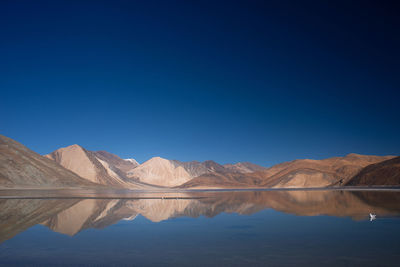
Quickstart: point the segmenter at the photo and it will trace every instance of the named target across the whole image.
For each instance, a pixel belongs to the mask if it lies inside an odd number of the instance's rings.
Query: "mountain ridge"
[[[77,175],[73,172],[61,166],[55,162],[47,158],[40,155],[14,140],[10,138],[0,135],[0,186],[13,188],[17,187],[38,188],[81,187],[99,187],[94,183],[86,180]]]
[[[90,151],[76,144],[70,146],[64,147],[56,150],[44,156],[56,162],[62,166],[72,171],[81,177],[95,183],[105,185],[124,188],[140,188],[146,186],[129,180],[126,175],[129,170],[138,167],[133,162],[124,160],[113,154],[106,151]]]
[[[377,163],[373,164],[367,166],[363,169],[356,175],[347,181],[345,185],[354,186],[389,186],[400,186],[400,156]]]
[[[343,157],[334,157],[320,160],[304,159],[295,160],[278,164],[264,170],[250,173],[238,173],[202,175],[180,186],[180,188],[190,188],[225,187],[241,187],[246,185],[250,187],[282,188],[326,187],[339,183],[342,179],[342,184],[355,175],[363,168],[371,164],[379,162],[393,158],[395,156],[378,156],[362,155],[351,153]]]
[[[76,144],[58,149],[49,154],[42,156],[32,151],[10,138],[0,136],[0,185],[13,187],[14,185],[47,186],[80,185],[80,186],[99,185],[114,188],[141,189],[160,189],[164,188],[187,189],[244,188],[299,188],[326,187],[350,185],[358,174],[377,176],[377,168],[369,167],[379,163],[389,161],[389,165],[384,165],[385,170],[391,169],[391,175],[397,177],[399,171],[396,164],[392,166],[390,162],[396,156],[383,156],[363,155],[351,153],[341,157],[333,157],[321,160],[301,159],[281,163],[267,168],[248,162],[241,162],[223,165],[211,160],[202,162],[196,161],[183,162],[178,160],[171,160],[159,157],[153,157],[139,165],[134,159],[122,159],[117,155],[104,151],[90,151]],[[400,185],[400,180],[391,179],[390,186]],[[376,181],[371,184],[387,185],[386,182]],[[50,178],[49,173],[54,173]],[[20,161],[20,165],[14,164]],[[57,180],[59,175],[61,180]]]

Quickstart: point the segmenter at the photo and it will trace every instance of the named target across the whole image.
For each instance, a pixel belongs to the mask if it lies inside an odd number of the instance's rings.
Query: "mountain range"
[[[337,157],[320,160],[314,160],[308,159],[296,160],[279,164],[264,170],[247,173],[216,173],[204,174],[191,180],[179,187],[186,188],[197,188],[212,187],[216,188],[221,187],[255,187],[278,188],[301,188],[324,187],[338,185],[343,185],[355,175],[359,173],[363,168],[371,164],[393,159],[393,156],[370,156],[354,154],[349,154],[344,157]],[[399,180],[395,184],[400,182]]]
[[[90,151],[78,145],[73,145],[59,149],[49,154],[42,156],[30,150],[21,144],[7,137],[0,135],[0,186],[8,188],[13,187],[44,187],[48,188],[77,187],[145,189],[164,189],[168,188],[183,189],[242,188],[307,188],[341,186],[368,186],[372,185],[387,186],[395,186],[400,185],[400,157],[390,156],[376,156],[353,154],[320,160],[303,159],[282,163],[268,168],[247,162],[222,165],[210,160],[202,162],[195,161],[185,162],[154,157],[141,164],[132,158],[128,159],[122,159],[116,155],[105,151]]]

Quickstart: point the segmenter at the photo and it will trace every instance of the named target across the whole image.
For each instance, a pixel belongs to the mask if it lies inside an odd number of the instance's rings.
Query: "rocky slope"
[[[383,161],[392,158],[392,156],[375,156],[352,154],[348,154],[347,156],[330,158],[322,160],[297,160],[289,163],[282,168],[282,166],[273,167],[266,172],[268,179],[263,185],[270,187],[320,187],[327,186],[338,183],[339,185],[343,185],[346,181],[358,173],[363,168],[371,164]]]
[[[244,173],[249,173],[258,171],[262,171],[267,170],[267,168],[248,162],[238,162],[240,163],[232,164],[224,164],[223,166],[231,172]]]
[[[173,187],[181,185],[203,174],[247,173],[256,170],[263,170],[266,168],[250,163],[242,163],[222,165],[210,160],[202,162],[195,161],[185,162],[174,160],[170,160],[159,157],[154,157],[140,165],[135,160],[131,159],[124,160],[115,155],[105,151],[99,151],[95,152],[87,150],[77,144],[59,149],[45,156],[51,159],[82,177],[92,182],[100,184],[132,188],[150,186]]]
[[[108,165],[112,166],[113,170],[122,176],[126,176],[127,172],[128,172],[138,166],[140,164],[134,159],[122,159],[116,155],[108,152],[106,151],[96,151],[94,153],[97,158],[98,159],[104,161],[108,163]]]
[[[400,156],[395,158],[391,159],[385,161],[370,165],[364,168],[356,175],[349,180],[345,185],[354,186],[369,186],[373,185],[384,186],[400,186]]]
[[[304,188],[334,186],[342,186],[365,167],[369,165],[393,158],[392,156],[370,156],[354,154],[350,154],[344,157],[337,157],[320,160],[305,159],[282,163],[269,168],[265,168],[251,163],[242,163],[221,165],[213,161],[198,162],[198,161],[183,162],[156,157],[150,159],[142,164],[138,165],[133,161],[124,160],[115,155],[104,151],[94,152],[88,151],[77,145],[57,150],[48,156],[56,161],[66,168],[95,183],[125,187],[143,187],[147,185],[166,187],[195,188],[244,188],[253,187],[276,188]]]
[[[261,170],[265,168],[254,164],[246,163],[242,163],[222,165],[210,160],[202,162],[195,161],[183,162],[176,160],[170,160],[158,157],[154,157],[128,172],[128,177],[145,183],[168,187],[172,187],[181,185],[190,181],[194,178],[206,174],[210,175],[236,173],[248,173],[254,170]]]
[[[44,157],[36,153],[19,143],[7,137],[0,135],[0,187],[6,187],[49,188],[72,187],[96,187],[95,184],[82,178],[51,160]]]
[[[274,188],[305,188],[350,185],[398,185],[398,161],[392,156],[369,156],[354,154],[350,154],[344,157],[337,157],[320,160],[314,160],[306,159],[287,162],[266,168],[250,163],[241,163],[221,165],[213,161],[198,162],[198,161],[183,162],[155,157],[139,165],[134,159],[122,159],[115,155],[105,151],[89,151],[78,145],[74,145],[59,149],[43,157],[7,137],[1,136],[0,141],[0,186],[6,187],[27,186],[40,187],[65,187],[102,185],[114,187],[137,189],[154,189],[162,187],[173,188],[247,188],[251,187]],[[389,162],[375,165],[383,161]]]
[[[163,158],[158,157],[154,157],[140,165],[129,172],[128,171],[128,175],[132,180],[136,180],[144,183],[162,186],[170,187],[179,185],[184,183],[188,181],[192,178],[191,174],[182,166],[176,162],[172,160],[168,160]]]
[[[323,187],[333,185],[344,185],[348,180],[359,172],[363,168],[371,164],[379,162],[393,158],[393,156],[367,156],[355,154],[350,154],[344,157],[338,157],[321,160],[312,160],[308,159],[291,161],[276,165],[265,170],[248,173],[218,173],[204,174],[191,180],[180,186],[183,188],[211,188],[260,187],[276,188],[317,187]]]
[[[133,182],[135,181],[127,181],[126,173],[137,166],[134,162],[124,160],[113,154],[103,151],[94,152],[85,149],[78,145],[72,145],[67,147],[59,149],[45,156],[53,160],[65,168],[70,170],[85,179],[94,183],[119,187],[125,187],[129,188],[136,187],[140,187],[143,185]]]

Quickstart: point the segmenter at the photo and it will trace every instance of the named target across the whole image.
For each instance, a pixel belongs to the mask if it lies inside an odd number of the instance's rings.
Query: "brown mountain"
[[[252,187],[275,188],[303,188],[345,185],[398,185],[397,161],[393,160],[381,165],[371,166],[362,171],[362,169],[370,165],[395,158],[391,156],[369,156],[354,154],[350,154],[344,157],[338,157],[321,160],[315,160],[305,159],[282,163],[269,168],[265,168],[251,163],[242,163],[221,165],[213,161],[197,162],[199,161],[183,162],[155,157],[139,165],[134,159],[124,160],[115,155],[105,151],[89,151],[78,145],[74,145],[59,149],[45,156],[62,165],[60,166],[28,149],[22,145],[2,135],[0,139],[0,185],[7,187],[29,186],[34,187],[62,187],[91,186],[98,184],[121,188],[152,189],[159,187],[198,188],[247,188]],[[381,178],[375,179],[380,171]]]
[[[85,179],[94,183],[119,187],[126,187],[128,188],[144,186],[134,181],[128,181],[126,175],[129,170],[136,167],[135,163],[121,159],[117,156],[104,151],[93,152],[85,149],[78,145],[73,145],[59,149],[45,156],[53,160],[65,168],[70,170]]]
[[[0,187],[32,187],[49,188],[72,187],[95,187],[95,184],[80,177],[68,170],[57,164],[53,161],[42,156],[36,153],[19,143],[7,137],[0,135]]]
[[[321,160],[312,160],[308,159],[291,161],[276,165],[265,170],[251,173],[220,173],[204,174],[189,181],[181,186],[183,188],[222,188],[256,187],[279,188],[293,188],[316,187],[323,187],[335,184],[343,184],[357,173],[363,168],[371,164],[379,162],[393,158],[393,156],[369,156],[354,154],[350,154],[344,157],[337,157]]]
[[[185,162],[174,160],[174,162],[183,167],[191,176],[192,177],[196,177],[206,173],[222,173],[229,172],[229,170],[227,169],[222,165],[215,162],[216,161],[209,160],[202,162],[195,161]]]
[[[393,156],[381,156],[361,155],[352,153],[347,155],[344,157],[335,157],[322,160],[295,160],[283,166],[275,166],[266,171],[267,175],[263,174],[269,179],[263,184],[268,187],[320,187],[332,185],[342,180],[342,184],[356,174],[363,168],[371,164],[393,158]]]
[[[184,183],[188,181],[192,178],[191,174],[182,166],[178,163],[172,160],[168,160],[160,157],[154,157],[140,165],[129,172],[128,173],[128,177],[130,177],[132,181],[139,181],[144,183],[167,187],[176,186]]]
[[[176,160],[170,160],[158,157],[154,157],[128,172],[128,177],[145,183],[168,187],[179,186],[190,181],[194,178],[203,175],[223,175],[231,173],[247,173],[253,170],[261,170],[265,168],[254,164],[246,163],[240,163],[233,165],[222,165],[210,160],[202,162],[195,161],[183,162]]]
[[[232,172],[245,173],[249,173],[259,171],[263,171],[267,169],[267,168],[261,166],[248,162],[238,162],[240,163],[232,164],[224,164],[223,166],[227,169]]]
[[[349,180],[345,185],[356,186],[368,186],[375,185],[373,186],[379,185],[386,186],[390,185],[391,186],[400,186],[400,156],[395,158],[391,159],[374,164],[372,164],[364,168],[356,175]]]
[[[94,153],[97,158],[106,162],[111,166],[112,166],[113,170],[118,173],[122,176],[126,176],[127,172],[128,172],[133,169],[139,165],[134,159],[130,159],[126,160],[127,159],[122,159],[116,155],[108,152],[106,151],[96,151]]]

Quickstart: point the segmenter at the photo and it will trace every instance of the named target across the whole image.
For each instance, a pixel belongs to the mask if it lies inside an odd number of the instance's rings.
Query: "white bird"
[[[369,216],[370,214],[370,221],[372,221],[376,219],[376,214],[371,214],[370,212]]]

